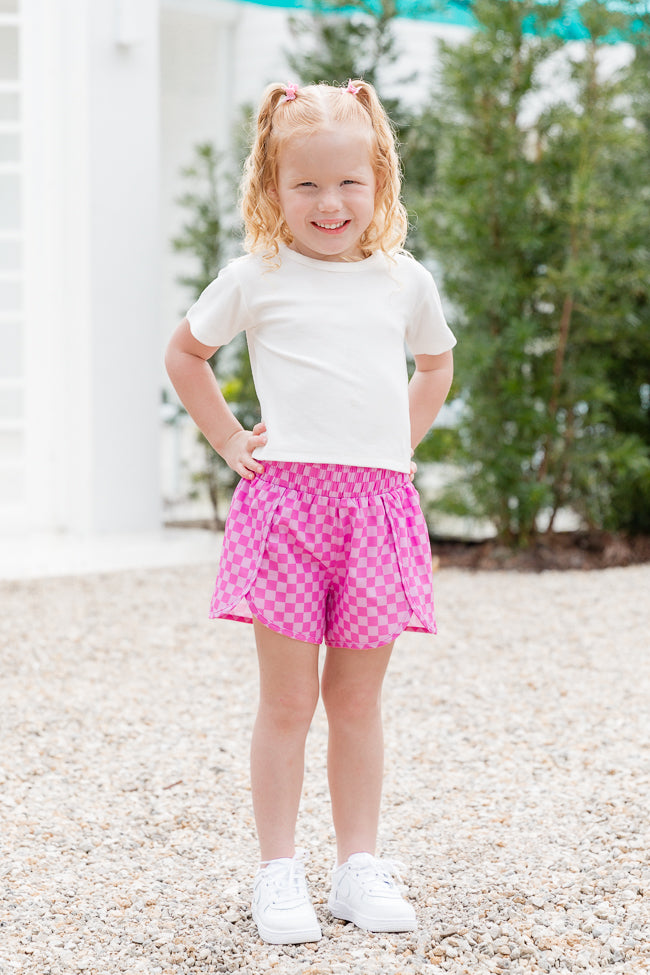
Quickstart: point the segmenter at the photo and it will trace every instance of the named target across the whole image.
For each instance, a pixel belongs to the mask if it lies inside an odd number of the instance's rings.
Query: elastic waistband
[[[257,477],[284,487],[295,489],[307,495],[337,498],[379,495],[403,486],[409,481],[408,475],[398,471],[333,464],[322,464],[294,462],[264,461],[264,473]]]

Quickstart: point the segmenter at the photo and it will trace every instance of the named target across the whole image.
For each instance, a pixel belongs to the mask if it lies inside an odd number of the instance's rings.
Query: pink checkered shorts
[[[435,633],[431,555],[428,533],[416,491],[406,474],[385,470],[329,464],[291,463],[268,461],[263,474],[250,481],[242,480],[235,491],[225,530],[225,538],[209,616],[252,622],[253,616],[273,630],[302,641],[334,647],[366,649],[387,645],[405,629]]]

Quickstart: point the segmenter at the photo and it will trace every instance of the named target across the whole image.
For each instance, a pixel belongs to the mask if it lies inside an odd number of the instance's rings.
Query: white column
[[[28,482],[34,527],[82,532],[145,530],[158,526],[160,518],[159,465],[160,306],[158,0],[25,0],[25,108],[28,437]]]
[[[12,529],[24,519],[25,450],[24,279],[23,255],[24,209],[22,205],[23,169],[21,104],[23,93],[20,52],[22,25],[18,0],[4,0],[0,5],[0,530]]]

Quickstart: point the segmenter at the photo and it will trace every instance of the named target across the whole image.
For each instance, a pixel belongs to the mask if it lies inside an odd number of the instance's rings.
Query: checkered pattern
[[[331,465],[267,462],[263,476],[239,484],[232,501],[210,616],[250,621],[253,615],[274,630],[303,641],[337,647],[372,648],[388,644],[405,629],[434,632],[431,557],[428,534],[416,492],[407,475],[389,471]]]

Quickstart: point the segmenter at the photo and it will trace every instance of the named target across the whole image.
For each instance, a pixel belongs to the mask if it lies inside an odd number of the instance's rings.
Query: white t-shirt
[[[445,320],[437,290],[429,271],[411,257],[399,254],[393,262],[380,251],[359,262],[338,262],[312,259],[281,245],[279,257],[271,265],[259,255],[246,255],[227,264],[187,313],[192,335],[207,346],[223,346],[242,330],[246,332],[254,380],[269,441],[254,453],[258,459],[341,464],[409,472],[410,466],[410,432],[405,341],[412,354],[439,354],[451,349],[456,341]]]

